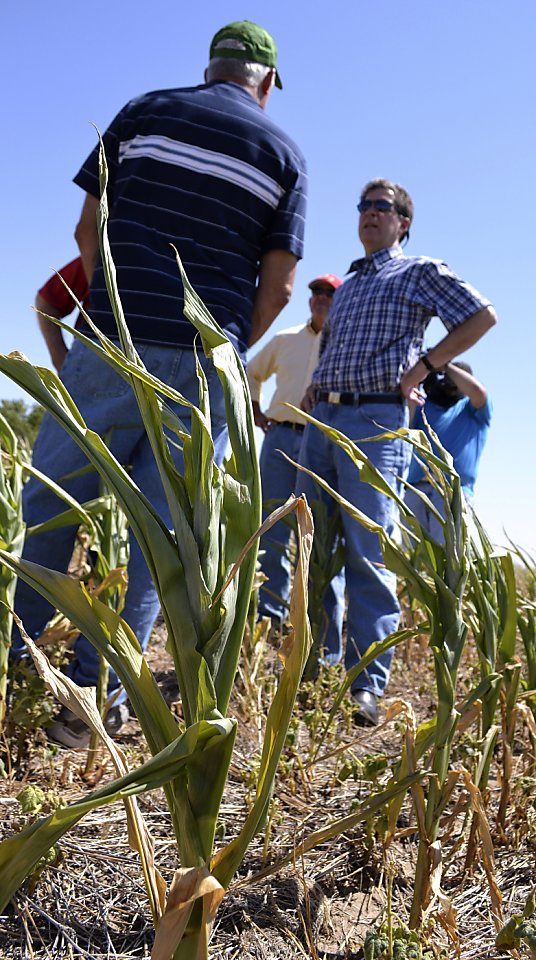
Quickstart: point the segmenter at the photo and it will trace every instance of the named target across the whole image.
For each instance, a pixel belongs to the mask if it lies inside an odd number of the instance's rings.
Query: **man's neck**
[[[398,241],[390,245],[382,247],[378,247],[374,246],[371,247],[363,245],[364,247],[365,257],[369,259],[375,254],[385,251],[390,250],[400,245]]]
[[[258,87],[247,85],[234,78],[222,77],[214,77],[208,82],[227,83],[235,85],[246,91],[259,105],[264,106],[260,99]]]
[[[259,96],[259,92],[257,87],[251,86],[234,81],[228,81],[233,82],[249,93],[252,97],[259,105],[264,106]]]

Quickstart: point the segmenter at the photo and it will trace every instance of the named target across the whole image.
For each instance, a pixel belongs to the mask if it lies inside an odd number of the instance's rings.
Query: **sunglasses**
[[[334,289],[330,287],[323,287],[320,286],[311,288],[312,295],[325,295],[331,298],[334,294]]]
[[[398,212],[395,203],[392,202],[385,199],[363,199],[357,206],[358,211],[361,213],[368,211],[373,208],[378,212],[386,213],[395,211]]]

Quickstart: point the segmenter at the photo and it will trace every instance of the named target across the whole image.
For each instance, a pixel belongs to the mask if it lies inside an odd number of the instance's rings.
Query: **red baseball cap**
[[[316,286],[322,284],[326,284],[331,286],[335,290],[343,283],[342,279],[330,273],[317,277],[309,283],[309,288],[312,289]]]

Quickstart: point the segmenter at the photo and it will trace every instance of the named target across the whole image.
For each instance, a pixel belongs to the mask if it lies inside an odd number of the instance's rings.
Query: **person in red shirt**
[[[89,287],[81,258],[77,257],[65,266],[57,273],[53,274],[36,295],[35,306],[38,312],[38,318],[39,326],[44,338],[53,364],[59,374],[68,351],[62,329],[42,314],[61,319],[69,315],[77,306],[71,294],[61,281],[59,274],[87,312],[89,308]],[[75,322],[75,328],[80,325],[81,316],[80,312]]]

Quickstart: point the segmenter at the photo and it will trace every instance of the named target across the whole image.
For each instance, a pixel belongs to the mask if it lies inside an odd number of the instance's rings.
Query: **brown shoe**
[[[376,695],[369,691],[364,689],[351,690],[351,698],[354,710],[353,713],[353,720],[356,725],[366,727],[372,727],[378,725],[378,705]]]

